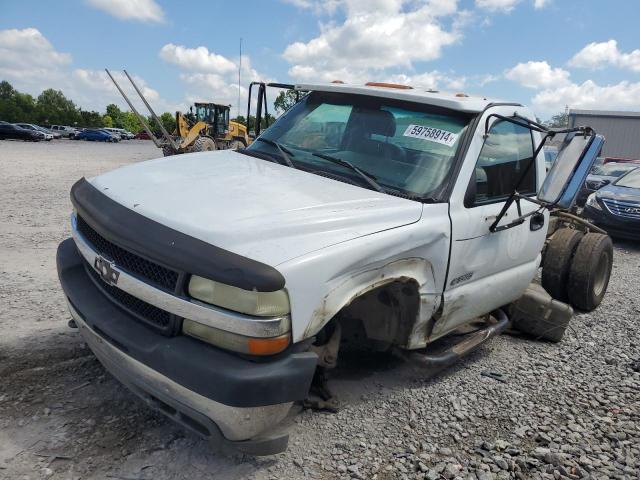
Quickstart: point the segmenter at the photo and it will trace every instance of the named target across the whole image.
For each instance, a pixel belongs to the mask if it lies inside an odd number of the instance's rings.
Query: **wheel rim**
[[[599,260],[596,270],[594,285],[594,293],[596,297],[599,297],[602,293],[607,283],[608,273],[609,260],[609,256],[607,252],[603,252]]]

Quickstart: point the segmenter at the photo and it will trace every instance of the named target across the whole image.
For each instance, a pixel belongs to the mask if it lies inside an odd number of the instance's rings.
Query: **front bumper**
[[[613,237],[625,239],[640,240],[640,221],[631,219],[625,219],[618,217],[607,211],[605,205],[599,210],[586,205],[582,214],[596,225],[604,229]]]
[[[287,448],[287,435],[270,436],[268,432],[285,417],[294,401],[303,399],[308,391],[318,358],[313,352],[283,353],[274,359],[254,362],[185,336],[166,337],[139,322],[131,315],[113,304],[90,279],[72,238],[60,243],[57,254],[58,273],[71,313],[88,345],[107,370],[153,407],[195,432],[219,444],[232,443],[235,448],[255,455],[276,453]]]

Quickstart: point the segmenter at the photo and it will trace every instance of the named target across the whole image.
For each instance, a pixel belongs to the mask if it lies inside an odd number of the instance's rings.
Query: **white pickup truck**
[[[72,237],[59,245],[57,260],[59,277],[76,327],[105,367],[147,402],[181,424],[215,442],[258,455],[285,450],[288,436],[276,428],[295,402],[306,400],[316,370],[335,366],[341,341],[353,336],[377,349],[393,349],[432,363],[448,363],[504,329],[516,315],[522,316],[521,328],[545,336],[547,326],[573,310],[560,299],[586,311],[597,307],[606,290],[612,259],[611,240],[562,210],[570,207],[603,141],[587,127],[569,133],[556,163],[546,178],[542,139],[554,134],[535,122],[533,114],[522,105],[390,84],[347,85],[335,83],[295,86],[306,95],[244,150],[195,153],[137,163],[93,178],[80,180],[72,187]],[[429,351],[428,344],[479,319],[484,325],[450,350],[436,354]],[[554,301],[541,289],[530,288],[547,245],[542,285],[554,292]]]

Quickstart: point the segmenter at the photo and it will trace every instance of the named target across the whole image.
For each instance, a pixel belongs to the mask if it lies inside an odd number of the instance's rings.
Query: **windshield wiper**
[[[274,141],[263,137],[259,137],[255,140],[263,142],[276,147],[279,152],[287,165],[292,168],[296,168],[292,161],[290,157],[296,156],[292,152],[285,147]]]
[[[316,152],[312,153],[312,155],[317,157],[322,158],[333,163],[341,165],[349,168],[358,174],[370,185],[378,192],[384,193],[385,191],[376,181],[374,176],[365,172],[348,161],[339,158],[324,154]]]

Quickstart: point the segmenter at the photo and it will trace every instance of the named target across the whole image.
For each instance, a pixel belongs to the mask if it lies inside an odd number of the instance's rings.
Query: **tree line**
[[[62,91],[48,88],[35,98],[31,94],[19,92],[8,81],[0,81],[0,120],[12,123],[30,123],[42,125],[64,125],[77,127],[94,128],[109,127],[122,128],[135,133],[143,130],[142,124],[133,112],[120,110],[118,106],[114,104],[107,105],[104,113],[85,110],[75,105],[73,101],[65,97]],[[175,118],[173,114],[166,112],[159,117],[166,129],[170,132],[175,129]],[[155,134],[160,128],[148,117],[147,122]]]

